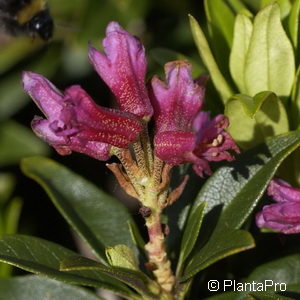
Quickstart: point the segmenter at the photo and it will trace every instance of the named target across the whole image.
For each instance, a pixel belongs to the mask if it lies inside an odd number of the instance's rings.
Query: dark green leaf
[[[292,300],[296,298],[284,297],[286,296],[284,296],[272,293],[264,292],[252,292],[254,293],[249,293],[249,296],[251,296],[256,300]]]
[[[232,292],[224,292],[226,293],[221,293],[210,297],[204,299],[206,300],[250,300],[244,293]]]
[[[186,299],[186,295],[188,294],[190,289],[193,282],[193,279],[190,279],[185,282],[181,283],[179,283],[177,282],[175,289],[175,296],[176,300],[182,300]]]
[[[197,21],[189,14],[191,28],[194,39],[203,62],[207,68],[210,74],[212,80],[224,103],[225,103],[233,93],[232,89],[230,87],[223,76],[216,62],[210,49],[209,45],[203,32]]]
[[[137,254],[137,250],[131,238],[127,223],[131,218],[125,206],[115,199],[102,191],[92,184],[63,166],[49,159],[38,157],[33,157],[22,160],[22,169],[25,174],[38,182],[46,191],[57,208],[69,223],[79,234],[82,238],[88,242],[97,255],[105,261],[105,247],[121,244],[125,244]]]
[[[273,281],[275,283],[281,283],[286,284],[287,291],[295,291],[300,292],[300,254],[296,254],[287,256],[264,264],[256,268],[249,276],[246,281],[248,282],[252,281],[263,282],[267,280]]]
[[[134,289],[147,297],[151,299],[159,299],[148,289],[150,288],[154,289],[156,293],[159,293],[159,288],[155,282],[151,280],[143,273],[139,271],[135,271],[131,269],[120,268],[114,267],[113,268],[107,267],[102,264],[87,258],[77,256],[67,258],[61,262],[60,266],[60,270],[65,271],[91,270],[93,270],[97,273],[109,275],[125,283]]]
[[[11,121],[0,123],[0,166],[11,164],[15,164],[19,163],[20,159],[28,156],[37,155],[47,155],[49,151],[49,147],[32,133],[29,129],[15,122]]]
[[[64,282],[74,284],[85,285],[94,287],[98,287],[111,290],[120,295],[129,296],[131,293],[129,289],[120,282],[110,277],[92,271],[74,272],[60,272],[60,262],[68,257],[78,256],[76,253],[54,243],[48,241],[33,237],[21,235],[7,235],[0,239],[0,261],[10,264],[28,271]]]
[[[211,237],[209,241],[201,250],[196,252],[189,261],[183,275],[181,281],[185,281],[193,276],[200,271],[206,268],[213,263],[226,257],[254,247],[255,243],[250,233],[246,231],[242,230],[228,230],[221,233],[219,232],[215,234]]]
[[[241,227],[253,210],[266,188],[268,183],[283,160],[300,145],[300,132],[296,131],[270,139],[266,143],[239,156],[237,160],[221,168],[208,179],[199,194],[191,211],[195,211],[202,202],[207,202],[207,212],[223,208],[220,217],[209,241],[191,258],[187,267],[184,272],[183,281],[189,278],[212,263],[226,256],[250,247],[254,245],[250,235],[244,232],[234,230]],[[237,245],[241,236],[241,244]]]
[[[195,203],[194,209],[203,202],[207,202],[207,211],[218,205],[224,205],[222,215],[219,226],[225,228],[240,228],[246,219],[251,213],[260,197],[261,197],[269,181],[273,176],[278,167],[287,156],[300,146],[300,131],[294,131],[268,140],[263,144],[239,156],[234,162],[230,163],[226,166],[221,168],[210,177],[199,194]]]
[[[269,293],[265,292],[255,292],[251,293],[239,292],[225,292],[227,293],[218,294],[218,295],[207,298],[204,299],[207,300],[257,300],[293,300],[293,298],[286,297],[276,294]]]
[[[3,204],[9,200],[14,189],[16,183],[16,179],[15,178],[12,174],[8,173],[0,173],[0,204]]]
[[[145,242],[139,231],[139,230],[135,222],[130,220],[128,222],[129,230],[131,234],[132,239],[136,246],[141,249],[144,250]]]
[[[186,259],[193,249],[197,240],[202,222],[204,215],[204,209],[206,204],[207,203],[203,202],[189,215],[186,226],[185,230],[184,230],[181,244],[180,253],[177,269],[177,273],[178,275],[181,271],[182,265],[185,261]]]
[[[44,299],[59,300],[65,299],[63,300],[103,300],[105,299],[85,289],[74,286],[69,285],[58,281],[33,275],[28,275],[6,279],[0,279],[0,300],[40,300]]]
[[[18,222],[19,224],[19,218],[20,216],[23,203],[21,199],[16,197],[17,198],[12,198],[8,203],[5,209],[5,213],[4,217],[5,223],[5,234],[13,234],[17,232]]]

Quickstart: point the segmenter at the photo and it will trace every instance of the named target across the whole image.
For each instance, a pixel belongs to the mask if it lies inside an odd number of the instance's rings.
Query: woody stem
[[[161,192],[160,187],[162,172],[162,162],[156,161],[156,167],[153,172],[148,184],[145,188],[145,196],[144,205],[151,209],[151,213],[150,216],[145,217],[146,225],[149,237],[149,242],[146,244],[145,249],[148,255],[150,265],[154,267],[153,275],[154,274],[164,293],[165,298],[161,299],[172,299],[172,290],[174,286],[175,280],[171,267],[171,263],[168,257],[165,246],[165,236],[162,229],[161,218],[161,214],[163,206],[161,204],[167,202],[167,193]],[[157,172],[160,174],[155,174]]]

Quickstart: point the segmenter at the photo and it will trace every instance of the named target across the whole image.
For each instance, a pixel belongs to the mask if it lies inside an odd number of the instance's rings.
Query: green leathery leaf
[[[6,300],[10,299],[19,300],[39,300],[43,299],[60,300],[62,299],[67,300],[105,300],[102,297],[83,288],[78,287],[70,285],[51,279],[34,275],[27,275],[25,276],[21,276],[10,278],[4,279],[0,279],[0,300]]]
[[[131,234],[131,237],[136,246],[141,249],[144,250],[145,242],[139,231],[139,230],[136,224],[133,220],[130,220],[126,223],[128,223],[129,230]]]
[[[49,147],[32,133],[33,132],[24,126],[13,121],[7,121],[0,123],[0,166],[19,163],[20,159],[28,156],[39,155],[47,155],[49,152]]]
[[[290,102],[289,113],[291,115],[292,127],[294,129],[298,128],[300,123],[300,65],[297,70],[296,74],[292,91],[291,99],[292,101]]]
[[[267,292],[252,292],[248,294],[248,297],[252,297],[256,300],[294,300],[295,298],[286,297],[281,295],[276,294]]]
[[[196,208],[189,216],[186,223],[186,227],[184,230],[182,239],[181,244],[179,259],[177,269],[177,274],[180,273],[183,264],[193,249],[197,240],[201,226],[204,215],[204,210],[206,203],[204,202]]]
[[[15,187],[16,183],[16,179],[13,174],[7,173],[0,173],[0,205],[1,205],[7,202],[11,196]]]
[[[231,46],[233,38],[233,33],[234,19],[235,17],[233,12],[232,11],[223,0],[205,0],[204,2],[205,10],[208,22],[210,24],[224,37],[229,47],[230,46]]]
[[[109,276],[101,274],[97,274],[92,271],[76,271],[68,273],[60,271],[60,262],[69,257],[79,256],[74,252],[54,243],[39,238],[23,235],[6,235],[0,239],[0,261],[4,262],[33,273],[41,275],[67,283],[97,287],[107,289],[126,297],[131,295],[131,291],[122,283]]]
[[[220,95],[224,104],[233,93],[232,89],[226,81],[222,74],[220,70],[210,49],[209,45],[203,32],[201,28],[196,20],[193,16],[189,15],[191,29],[192,31],[193,37],[197,47],[202,60],[209,72],[212,80],[216,89]]]
[[[247,296],[243,293],[239,292],[224,292],[207,298],[204,298],[204,300],[243,300],[247,299],[248,300],[253,300],[245,297]]]
[[[255,246],[255,242],[253,238],[249,232],[242,230],[228,230],[212,236],[207,244],[199,251],[195,253],[189,261],[184,271],[181,281],[183,282],[192,277],[197,273],[206,268],[210,265],[217,261],[229,256],[252,248]]]
[[[67,258],[61,261],[60,270],[65,272],[74,271],[85,271],[87,270],[102,274],[106,274],[115,278],[125,283],[143,295],[151,299],[158,299],[158,297],[152,293],[149,288],[151,284],[154,288],[156,292],[159,292],[159,289],[153,281],[140,271],[136,271],[128,269],[113,267],[115,268],[108,267],[100,263],[84,257],[80,256],[76,256]]]
[[[5,234],[13,234],[17,232],[18,225],[22,207],[23,203],[22,199],[17,197],[15,197],[10,200],[7,204],[5,211],[5,217],[4,215],[5,223]]]
[[[273,177],[277,169],[284,159],[300,145],[300,131],[295,131],[269,139],[263,144],[249,151],[238,156],[236,161],[228,163],[228,165],[220,168],[206,181],[195,201],[191,211],[195,211],[202,202],[207,202],[206,212],[211,212],[220,209],[220,215],[210,238],[206,244],[196,252],[192,254],[187,266],[184,271],[182,281],[187,280],[201,270],[220,259],[233,253],[252,247],[254,243],[249,233],[237,230],[242,226],[253,210],[264,192],[269,182]]]
[[[106,261],[105,251],[105,247],[123,244],[131,248],[136,255],[137,249],[133,242],[126,222],[131,219],[130,215],[126,208],[123,204],[99,189],[95,186],[80,176],[74,173],[70,170],[52,160],[41,157],[31,157],[23,160],[21,164],[22,169],[25,174],[39,183],[46,191],[56,207],[72,227],[91,247],[101,260]]]
[[[128,269],[135,270],[139,270],[137,261],[132,250],[125,245],[117,245],[115,246],[106,248],[106,256],[110,265],[116,267],[126,268]]]
[[[262,91],[270,90],[279,96],[288,97],[290,94],[295,74],[295,63],[294,52],[291,43],[286,34],[282,26],[280,19],[280,10],[278,5],[276,2],[266,7],[258,13],[254,20],[253,30],[245,63],[245,80],[246,94],[252,96]]]
[[[10,199],[7,204],[3,207],[1,209],[1,216],[0,233],[0,237],[5,234],[13,234],[17,232],[19,221],[23,203],[21,199],[17,197]],[[12,272],[13,267],[7,264],[1,263],[0,264],[0,278],[3,278],[10,277]]]
[[[290,0],[242,0],[248,7],[257,12],[258,11],[259,11],[268,5],[269,5],[275,2],[279,5],[280,9],[280,13],[281,19],[284,19],[289,13],[291,9],[291,5]]]
[[[187,295],[191,287],[193,282],[193,278],[190,279],[186,281],[181,283],[177,283],[175,289],[175,299],[178,300],[182,300],[186,299],[186,295]]]
[[[207,300],[293,300],[293,298],[291,298],[276,294],[272,293],[262,292],[254,292],[250,293],[244,292],[226,292],[207,298],[204,299]]]
[[[232,8],[235,12],[237,14],[242,13],[250,17],[254,16],[253,15],[244,4],[242,1],[238,0],[226,0],[226,1]]]
[[[245,64],[252,32],[253,27],[252,22],[250,18],[243,14],[238,14],[235,20],[234,31],[233,43],[230,55],[230,69],[231,75],[240,92],[244,93],[246,92],[245,79]]]
[[[266,280],[271,280],[275,283],[286,283],[286,291],[295,291],[300,292],[300,254],[291,254],[293,255],[286,256],[266,263],[259,266],[255,269],[251,273],[246,280],[246,282],[254,281],[259,282],[263,282]]]
[[[258,11],[261,7],[260,6],[261,0],[241,0],[244,4],[252,10],[254,11]]]
[[[298,34],[299,20],[300,4],[300,0],[295,0],[292,6],[291,11],[288,18],[288,25],[289,33],[295,49],[297,49],[298,43]]]
[[[292,5],[291,4],[290,0],[276,0],[277,4],[278,3],[280,10],[280,15],[281,19],[283,19],[287,16],[288,16],[291,10]],[[260,9],[261,9],[275,2],[274,0],[260,0]]]
[[[223,76],[227,79],[229,79],[229,72],[228,68],[229,64],[229,57],[230,49],[232,44],[233,34],[234,20],[235,18],[234,13],[224,0],[204,0],[204,6],[207,19],[208,35],[208,40],[210,44],[215,59],[219,68],[222,72]]]
[[[279,98],[273,92],[262,92],[252,97],[241,94],[237,94],[230,99],[225,106],[225,115],[227,115],[230,121],[230,125],[228,131],[239,145],[244,149],[248,149],[261,143],[267,138],[287,132],[289,129],[289,123],[287,114],[284,106]]]

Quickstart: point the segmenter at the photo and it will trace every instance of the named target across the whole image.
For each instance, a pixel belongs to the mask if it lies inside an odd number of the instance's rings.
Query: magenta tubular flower
[[[144,119],[149,120],[152,115],[153,111],[147,92],[145,84],[145,77],[147,65],[144,48],[140,41],[135,37],[131,35],[126,31],[116,22],[110,22],[106,30],[106,36],[103,41],[104,54],[98,51],[94,48],[90,46],[89,53],[89,57],[91,62],[98,73],[111,90],[115,96],[121,109]]]
[[[156,132],[154,140],[155,154],[161,159],[171,165],[176,165],[188,162],[193,163],[193,167],[195,171],[199,176],[203,176],[203,173],[211,174],[211,170],[208,161],[232,160],[235,158],[226,150],[233,150],[239,153],[239,149],[235,144],[230,135],[224,131],[228,126],[228,119],[223,115],[219,115],[210,121],[209,113],[201,111],[204,100],[205,87],[204,86],[206,80],[205,76],[196,81],[193,80],[191,74],[191,65],[184,61],[176,61],[165,64],[166,83],[162,81],[157,77],[153,77],[150,97],[154,110],[154,115],[156,128]]]
[[[88,155],[100,160],[107,160],[110,156],[111,145],[118,147],[127,147],[130,142],[135,141],[142,129],[142,125],[136,117],[128,113],[98,106],[94,102],[88,94],[79,86],[71,86],[63,93],[56,89],[54,85],[42,76],[31,72],[24,72],[22,79],[24,89],[32,98],[47,118],[45,119],[36,116],[32,122],[32,128],[37,135],[46,141],[57,150],[57,152],[63,155],[69,154],[73,151],[80,152]]]
[[[300,189],[291,187],[288,183],[280,179],[273,179],[270,183],[268,189],[268,194],[278,203],[264,206],[261,212],[256,215],[256,222],[258,227],[264,227],[279,231],[286,234],[291,234],[300,233]]]

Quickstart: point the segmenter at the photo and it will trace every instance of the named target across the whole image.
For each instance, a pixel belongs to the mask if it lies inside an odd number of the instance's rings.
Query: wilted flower
[[[218,115],[211,121],[209,117],[209,113],[201,111],[203,103],[205,89],[204,85],[206,80],[204,76],[197,81],[193,80],[191,74],[191,65],[183,61],[176,61],[165,64],[166,83],[162,81],[157,77],[152,78],[152,90],[150,94],[150,98],[154,108],[154,115],[156,128],[156,132],[154,140],[155,154],[161,159],[171,165],[176,165],[188,162],[193,163],[193,168],[198,175],[203,176],[203,173],[212,174],[208,162],[210,161],[233,160],[234,158],[227,150],[233,150],[239,153],[239,149],[235,144],[230,135],[224,131],[229,126],[228,119],[223,115]]]
[[[139,117],[145,117],[147,120],[152,116],[153,110],[149,100],[145,83],[145,79],[147,64],[144,47],[138,39],[127,32],[116,22],[110,22],[106,30],[106,36],[103,41],[104,54],[91,47],[89,51],[89,57],[91,62],[100,76],[104,80],[116,97],[119,105],[122,110],[132,113]]]
[[[110,156],[110,151],[111,145],[118,147],[127,147],[129,143],[135,140],[142,129],[141,123],[134,115],[117,110],[101,107],[95,104],[89,95],[79,86],[72,86],[67,89],[63,93],[56,89],[54,85],[42,76],[31,72],[24,72],[22,77],[24,90],[29,94],[39,107],[47,118],[35,117],[32,123],[32,127],[35,133],[55,148],[60,154],[64,155],[69,154],[73,151],[81,152],[101,160],[107,160]]]
[[[288,183],[280,179],[273,179],[270,183],[268,187],[268,195],[272,196],[277,203],[278,204],[273,204],[264,206],[262,211],[256,215],[256,222],[258,227],[265,227],[283,232],[283,233],[288,234],[300,233],[300,189],[291,187]]]

